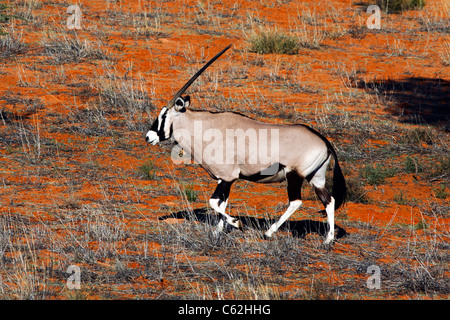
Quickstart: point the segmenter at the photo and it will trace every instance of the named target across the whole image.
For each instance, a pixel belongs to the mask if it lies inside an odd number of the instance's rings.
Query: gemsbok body
[[[146,141],[154,145],[163,140],[172,139],[215,179],[219,182],[209,201],[211,207],[222,216],[215,232],[221,232],[226,223],[237,228],[242,228],[242,223],[225,212],[232,184],[239,179],[262,183],[270,183],[287,181],[287,189],[289,206],[277,222],[273,223],[265,233],[265,237],[270,238],[279,228],[301,205],[301,188],[305,179],[312,185],[318,197],[324,205],[329,228],[324,242],[328,244],[334,240],[334,212],[345,202],[346,184],[334,149],[330,142],[318,132],[305,125],[290,125],[265,123],[234,112],[214,112],[189,109],[191,97],[182,95],[201,73],[230,47],[229,45],[212,59],[190,79],[162,110],[146,135]],[[325,176],[330,159],[334,157],[333,186],[331,195],[325,185]]]

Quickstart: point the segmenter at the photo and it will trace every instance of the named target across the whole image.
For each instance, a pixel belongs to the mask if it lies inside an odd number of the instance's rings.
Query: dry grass
[[[86,39],[80,39],[76,33],[74,36],[64,35],[60,38],[51,38],[45,39],[42,43],[44,50],[44,54],[51,58],[56,64],[61,64],[73,62],[79,62],[92,59],[95,60],[100,60],[109,59],[108,54],[101,47],[98,43],[94,44],[90,41]]]
[[[450,41],[443,41],[443,42],[440,49],[438,50],[438,54],[441,61],[442,65],[446,66],[450,66]]]
[[[13,57],[17,55],[27,53],[28,47],[22,40],[22,34],[17,31],[12,25],[7,32],[3,35],[0,34],[0,57],[6,58]]]
[[[1,57],[0,72],[3,83],[0,99],[0,299],[440,299],[449,295],[448,276],[448,193],[449,172],[448,135],[439,107],[446,104],[448,81],[446,74],[448,45],[431,41],[448,32],[448,20],[444,13],[436,16],[424,10],[382,19],[390,26],[378,44],[379,34],[365,31],[356,20],[368,18],[357,6],[331,6],[329,11],[310,3],[253,1],[256,10],[241,4],[198,2],[175,11],[164,5],[156,8],[144,1],[140,12],[127,12],[126,1],[110,1],[106,10],[85,4],[90,17],[80,35],[56,28],[49,38],[45,22],[58,8],[45,1],[19,1],[10,13],[22,16],[20,27],[0,37],[7,54]],[[285,184],[262,186],[238,181],[233,187],[228,212],[244,221],[244,232],[231,229],[215,238],[213,231],[219,217],[208,207],[208,200],[216,184],[195,164],[175,166],[170,160],[171,143],[148,148],[142,135],[170,94],[220,46],[231,39],[235,49],[199,78],[192,91],[193,107],[217,111],[236,111],[268,122],[308,124],[329,138],[335,146],[347,180],[349,195],[348,204],[336,213],[336,224],[348,233],[330,246],[323,245],[326,223],[313,190],[305,184],[303,191],[304,205],[270,241],[263,240],[262,233],[287,208]],[[248,53],[249,39],[242,36],[244,30],[273,30],[278,22],[282,24],[274,36],[282,54]],[[374,264],[381,269],[381,289],[367,288],[368,268]],[[72,290],[67,287],[71,264],[81,267],[81,288]],[[417,56],[410,42],[429,43],[428,53]],[[274,13],[287,9],[293,21],[278,19]],[[413,73],[421,78],[401,80]],[[412,29],[402,33],[401,22]],[[38,49],[31,53],[25,42]],[[264,42],[261,51],[271,46]]]
[[[299,27],[298,32],[298,40],[301,46],[310,49],[320,49],[324,41],[328,35],[325,29],[314,26],[311,28],[307,28],[305,24],[304,24]]]
[[[249,51],[261,54],[277,53],[280,54],[289,54],[287,55],[297,54],[300,47],[299,42],[295,36],[286,34],[280,31],[276,30],[267,30],[263,31],[260,31],[250,36],[249,40],[250,44]]]
[[[99,104],[101,109],[110,114],[117,115],[121,115],[125,120],[126,126],[131,130],[143,131],[147,129],[147,125],[145,121],[150,116],[150,112],[154,110],[154,107],[150,100],[148,93],[144,85],[144,79],[140,78],[134,78],[131,65],[128,73],[124,75],[118,75],[118,72],[105,64],[104,73],[98,76],[95,84],[93,85],[99,96]]]
[[[376,3],[382,10],[388,13],[398,13],[407,10],[421,9],[425,6],[426,2],[425,0],[377,0]]]
[[[41,223],[31,223],[26,218],[18,222],[13,214],[2,215],[0,222],[0,251],[2,268],[7,268],[0,283],[0,296],[4,299],[50,299],[55,293],[54,286],[59,287],[68,298],[76,294],[78,298],[105,290],[110,284],[121,285],[123,295],[133,290],[134,297],[157,296],[164,299],[175,298],[180,294],[189,299],[337,299],[358,297],[363,293],[376,297],[387,295],[407,295],[411,298],[449,294],[450,290],[445,274],[448,264],[446,255],[448,230],[444,234],[435,228],[441,223],[442,217],[435,213],[440,210],[437,206],[430,214],[433,219],[426,223],[425,229],[415,222],[410,225],[399,225],[382,228],[342,220],[346,227],[357,227],[358,231],[338,241],[335,245],[336,249],[347,247],[356,249],[349,252],[330,250],[322,245],[322,239],[308,234],[304,240],[289,232],[281,231],[272,241],[263,241],[260,235],[269,221],[265,219],[259,221],[260,226],[249,224],[244,232],[233,230],[217,238],[211,233],[217,220],[210,212],[189,209],[164,218],[157,223],[147,221],[148,234],[142,235],[134,234],[127,224],[125,216],[119,208],[104,205],[96,208],[84,206],[57,217],[58,223],[66,233],[64,240],[46,244],[46,240],[55,237],[54,231]],[[64,271],[71,263],[81,266],[81,289],[77,292],[64,288],[69,275]],[[377,265],[381,271],[381,290],[371,290],[366,287],[366,271],[369,265]],[[387,246],[396,251],[396,262],[389,263],[383,262],[390,255],[382,239],[396,234],[403,234],[399,240]],[[58,261],[41,259],[45,247],[55,254],[59,253]],[[131,289],[134,282],[143,277],[150,283],[146,288]],[[303,290],[290,286],[291,274],[295,274],[296,282],[304,283]],[[350,276],[344,280],[333,280],[329,272],[336,272]],[[176,223],[165,223],[165,218],[178,219]],[[170,283],[172,290],[164,289],[164,283]],[[144,250],[144,254],[133,254],[139,248]],[[364,247],[364,256],[357,253]],[[111,295],[115,289],[111,286],[108,291]],[[129,267],[138,264],[145,268]],[[158,243],[158,248],[151,244]]]

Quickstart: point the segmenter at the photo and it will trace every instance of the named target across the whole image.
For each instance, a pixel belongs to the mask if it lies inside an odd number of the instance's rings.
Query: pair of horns
[[[221,51],[203,66],[197,73],[193,75],[189,81],[185,83],[185,84],[173,97],[168,103],[166,107],[169,109],[173,107],[176,101],[190,86],[208,67],[232,46],[231,44],[225,48]]]

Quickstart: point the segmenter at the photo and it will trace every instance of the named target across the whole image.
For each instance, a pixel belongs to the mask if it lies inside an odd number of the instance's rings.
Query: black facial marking
[[[155,119],[150,129],[152,131],[156,132],[158,136],[160,141],[166,140],[166,135],[164,129],[167,116],[167,114],[169,110],[165,110],[165,112],[161,114]],[[172,135],[172,127],[170,133],[169,137],[170,136]]]
[[[158,130],[158,126],[159,120],[157,117],[156,119],[153,123],[150,129],[152,131],[157,132]]]
[[[161,118],[161,122],[160,129],[157,133],[159,137],[160,141],[162,141],[166,139],[164,129],[167,115],[168,111],[167,109],[162,115]]]

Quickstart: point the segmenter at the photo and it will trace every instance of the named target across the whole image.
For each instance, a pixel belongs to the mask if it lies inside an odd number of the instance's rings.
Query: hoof
[[[241,221],[239,219],[235,218],[230,222],[229,223],[229,224],[238,229],[242,231],[243,231],[243,225]]]
[[[330,239],[327,238],[323,243],[325,246],[329,246],[329,247],[333,246],[335,240],[334,238]]]
[[[266,240],[272,240],[273,238],[273,233],[268,231],[267,231],[263,233],[263,239]]]

